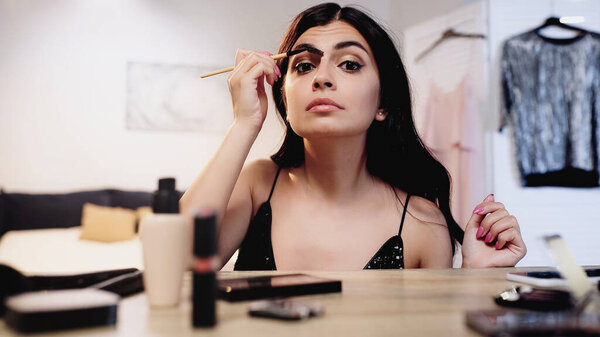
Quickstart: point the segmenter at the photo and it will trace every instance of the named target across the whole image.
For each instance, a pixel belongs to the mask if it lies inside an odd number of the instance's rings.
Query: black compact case
[[[494,299],[497,304],[502,306],[541,311],[565,310],[573,307],[573,300],[571,294],[567,291],[555,289],[544,289],[534,288],[527,286],[517,286],[500,294]]]
[[[82,289],[52,290],[32,292],[27,292],[17,295],[11,296],[6,299],[6,311],[4,318],[7,325],[18,332],[27,333],[53,331],[67,329],[112,325],[116,325],[119,296],[113,293],[103,290],[88,288]]]
[[[265,298],[282,297],[338,292],[342,291],[341,281],[323,278],[305,274],[289,274],[285,275],[264,276],[230,279],[222,279],[218,281],[218,294],[219,298],[229,301],[241,301]]]

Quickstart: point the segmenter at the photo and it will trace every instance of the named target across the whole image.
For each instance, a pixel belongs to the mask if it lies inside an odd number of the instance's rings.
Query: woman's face
[[[323,56],[308,52],[304,52],[291,57],[283,86],[288,118],[293,130],[302,137],[309,139],[313,137],[348,136],[365,134],[373,119],[384,120],[386,114],[378,114],[380,85],[377,67],[370,47],[360,33],[351,25],[342,21],[336,21],[327,25],[310,28],[299,37],[292,50],[310,46],[323,51]]]

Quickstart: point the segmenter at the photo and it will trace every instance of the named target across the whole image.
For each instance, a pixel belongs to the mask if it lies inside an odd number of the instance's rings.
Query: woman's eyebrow
[[[314,45],[306,43],[304,43],[296,46],[293,50],[307,49],[311,50],[315,51],[313,52],[322,56],[324,53],[323,51],[315,47]]]
[[[348,41],[344,41],[337,43],[334,47],[335,50],[338,50],[346,48],[353,46],[355,46],[363,50],[368,54],[368,52],[366,48],[361,43],[357,41],[350,40]],[[312,44],[308,43],[303,43],[298,45],[293,48],[293,50],[304,49],[311,49],[311,48],[321,53],[321,56],[324,52],[317,48]]]
[[[366,48],[359,42],[350,40],[351,41],[345,41],[337,43],[333,48],[337,50],[349,47],[354,46],[361,48],[363,50],[368,54],[368,52]]]

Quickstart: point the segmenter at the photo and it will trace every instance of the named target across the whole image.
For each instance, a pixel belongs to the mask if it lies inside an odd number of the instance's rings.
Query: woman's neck
[[[321,194],[324,198],[340,200],[359,192],[366,184],[371,181],[370,176],[366,170],[366,153],[365,149],[366,139],[366,135],[363,137],[351,137],[319,139],[315,141],[304,140],[305,158],[303,174],[308,189],[314,192]]]

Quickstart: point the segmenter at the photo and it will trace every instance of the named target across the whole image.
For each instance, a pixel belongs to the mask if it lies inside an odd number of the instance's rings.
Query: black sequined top
[[[245,237],[239,249],[238,257],[234,269],[237,270],[277,270],[276,266],[273,251],[271,239],[271,230],[272,212],[270,202],[280,170],[278,170],[268,198],[259,208],[256,214],[250,223]],[[403,244],[401,233],[410,196],[407,194],[398,234],[388,239],[371,259],[363,269],[404,269]]]

